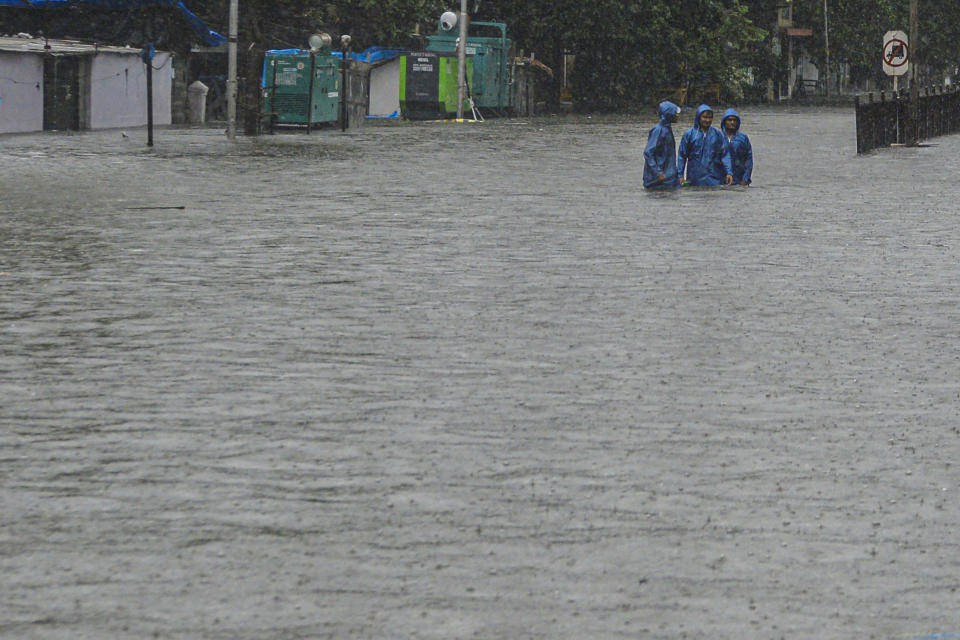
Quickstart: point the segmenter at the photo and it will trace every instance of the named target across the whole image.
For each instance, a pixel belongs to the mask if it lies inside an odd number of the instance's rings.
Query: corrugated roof
[[[140,49],[129,47],[105,46],[68,40],[47,40],[43,38],[17,37],[0,37],[0,51],[26,53],[70,55],[94,55],[99,52],[126,54],[139,54]]]

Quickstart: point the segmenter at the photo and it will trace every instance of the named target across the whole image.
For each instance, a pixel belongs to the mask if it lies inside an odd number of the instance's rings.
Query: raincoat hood
[[[679,115],[680,111],[680,107],[673,103],[668,101],[660,102],[659,109],[659,114],[661,122],[670,123],[672,115]]]
[[[703,113],[707,111],[713,112],[713,110],[710,106],[705,104],[701,104],[698,108],[696,113],[695,120],[695,127],[701,127],[700,118]]]
[[[724,124],[727,118],[733,116],[736,120],[736,128],[734,132],[735,134],[739,130],[741,123],[740,117],[735,109],[730,108],[725,111],[721,120],[721,128],[725,134],[726,132],[726,128]]]

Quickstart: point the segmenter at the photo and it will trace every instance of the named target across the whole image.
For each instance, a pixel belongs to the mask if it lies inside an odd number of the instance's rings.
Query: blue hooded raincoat
[[[735,109],[730,108],[726,110],[721,121],[721,126],[723,130],[725,147],[725,153],[729,160],[735,184],[751,183],[753,164],[752,146],[747,135],[739,131],[740,125],[740,117]],[[732,116],[736,119],[736,130],[732,137],[728,137],[723,121]]]
[[[711,127],[704,133],[699,125],[702,113],[714,110],[705,104],[698,107],[693,127],[685,132],[680,142],[678,154],[678,174],[682,178],[685,171],[687,179],[692,186],[713,186],[722,185],[726,176],[732,171],[725,156],[724,136],[718,128]]]
[[[675,140],[671,126],[673,116],[680,112],[680,108],[671,102],[665,101],[659,104],[659,123],[650,130],[647,144],[644,151],[645,164],[644,169],[643,183],[645,188],[675,188],[679,186],[676,163]],[[667,178],[661,183],[657,179],[662,172]]]

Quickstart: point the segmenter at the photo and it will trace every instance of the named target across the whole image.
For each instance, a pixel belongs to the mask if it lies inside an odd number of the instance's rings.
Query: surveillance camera
[[[441,28],[446,31],[452,30],[457,24],[458,20],[457,16],[454,12],[450,11],[445,11],[441,16],[440,20]]]

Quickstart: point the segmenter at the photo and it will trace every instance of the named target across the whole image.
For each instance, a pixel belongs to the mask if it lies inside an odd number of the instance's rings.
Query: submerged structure
[[[475,105],[483,110],[505,116],[511,107],[510,92],[513,53],[513,43],[507,36],[506,25],[502,23],[477,21],[468,23],[469,30],[465,50],[468,63],[468,94],[473,100]],[[456,112],[457,50],[459,36],[450,23],[441,20],[436,34],[427,37],[427,52],[453,55],[454,98],[452,111]],[[496,32],[495,36],[479,35],[479,32]]]
[[[147,76],[140,49],[89,44],[74,41],[0,37],[0,133],[16,133],[49,130],[83,130],[147,125]],[[152,61],[151,92],[156,124],[171,124],[172,78],[173,56],[168,52],[157,52]]]
[[[436,34],[427,36],[424,48],[418,51],[372,47],[360,53],[348,53],[345,64],[342,51],[331,51],[328,44],[319,43],[308,50],[298,49],[273,50],[266,53],[261,81],[263,104],[263,122],[268,125],[302,127],[308,131],[315,126],[339,121],[346,127],[370,119],[444,120],[458,114],[459,66],[458,37],[454,31],[455,21],[441,19]],[[544,65],[514,56],[514,44],[507,36],[506,24],[478,21],[470,23],[464,51],[465,88],[462,109],[478,120],[486,116],[531,115],[535,112],[534,88],[538,74],[551,73]]]
[[[309,129],[319,124],[338,122],[341,116],[341,98],[342,58],[334,55],[327,46],[317,50],[275,50],[266,52],[262,81],[263,101],[265,118],[270,126],[283,125],[303,126]]]
[[[406,53],[400,56],[397,70],[399,74],[399,103],[402,114],[409,119],[433,119],[442,118],[457,112],[458,84],[458,57],[454,54],[446,54],[428,51]],[[469,84],[474,76],[473,61],[468,59],[465,66]]]
[[[455,30],[456,20],[441,18],[436,34],[427,37],[425,50],[402,54],[394,70],[398,75],[399,105],[402,115],[409,119],[441,119],[450,117],[458,112],[459,57],[458,52],[459,35]],[[466,87],[463,111],[493,115],[509,115],[512,111],[511,93],[513,65],[513,43],[507,38],[506,25],[500,22],[469,22],[469,32],[465,47],[465,69]],[[495,35],[478,35],[494,31]]]
[[[367,63],[365,73],[369,75],[367,104],[369,118],[400,117],[413,120],[432,120],[452,117],[458,110],[458,34],[455,29],[456,21],[441,18],[436,34],[427,36],[424,49],[419,51],[389,51],[390,56],[381,56],[374,60],[360,60]],[[506,25],[501,22],[470,22],[465,49],[465,69],[466,87],[463,110],[477,115],[513,115],[517,110],[515,95],[518,68],[523,67],[521,74],[525,75],[525,68],[514,56],[514,44],[507,36]],[[527,87],[526,76],[522,85]]]
[[[18,35],[0,38],[0,134],[52,130],[81,130],[171,124],[182,112],[186,102],[186,48],[191,42],[218,48],[227,39],[212,30],[189,10],[181,0],[0,0],[4,30]],[[153,42],[146,41],[141,27],[151,28],[168,49],[156,52]],[[42,23],[44,34],[28,30]],[[114,46],[133,41],[142,46]],[[172,54],[176,43],[178,56]]]

